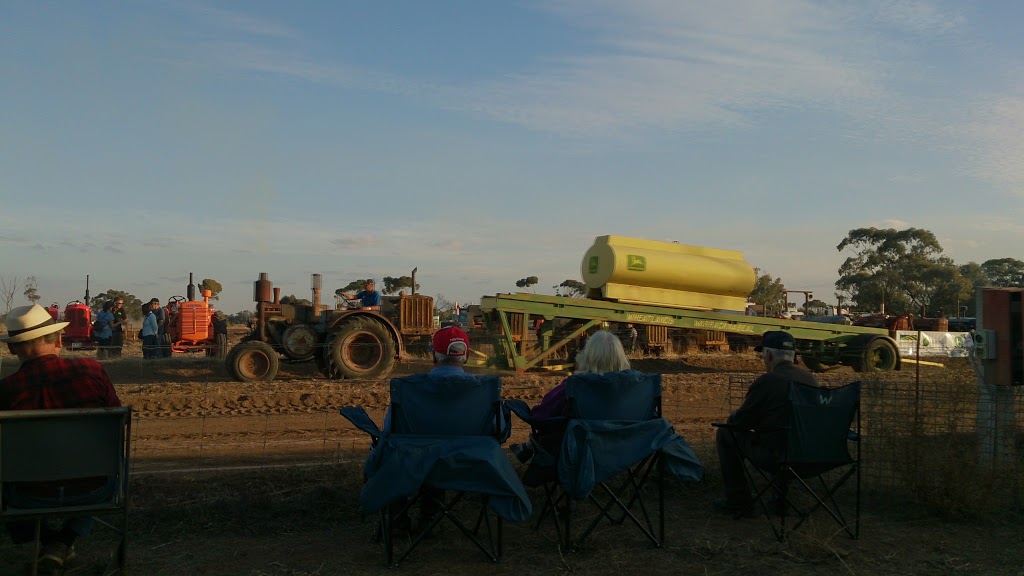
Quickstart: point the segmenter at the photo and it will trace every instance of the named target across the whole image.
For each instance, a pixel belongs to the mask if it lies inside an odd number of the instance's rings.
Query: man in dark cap
[[[790,381],[815,386],[819,383],[812,373],[794,365],[796,349],[794,337],[787,331],[769,331],[763,334],[762,343],[753,350],[761,353],[767,371],[752,383],[741,406],[729,416],[728,421],[732,428],[718,428],[716,441],[726,496],[715,501],[715,507],[732,514],[752,512],[751,492],[743,468],[743,457],[749,458],[756,467],[769,468],[778,460],[785,448],[786,434],[782,429],[788,425],[788,390]],[[751,431],[760,428],[778,428],[779,432],[771,433],[763,432],[755,435]]]

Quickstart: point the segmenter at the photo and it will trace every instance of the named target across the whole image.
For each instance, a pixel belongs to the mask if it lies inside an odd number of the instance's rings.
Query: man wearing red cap
[[[432,338],[432,344],[434,367],[427,375],[431,377],[436,376],[440,378],[463,375],[469,378],[473,376],[464,371],[464,366],[468,358],[469,340],[465,332],[453,325],[436,331]],[[432,518],[438,510],[435,500],[444,500],[444,491],[425,485],[421,489],[421,510],[420,515],[421,521]],[[407,513],[399,516],[394,519],[396,526],[408,529],[411,525],[411,521]],[[386,434],[391,431],[391,414],[390,409],[385,416],[382,429]],[[499,424],[503,424],[504,418],[499,417]],[[404,505],[397,505],[400,510]]]
[[[432,345],[435,367],[430,371],[430,375],[440,375],[445,376],[465,373],[463,368],[468,358],[469,344],[468,337],[464,331],[454,326],[449,326],[438,331],[433,335]]]

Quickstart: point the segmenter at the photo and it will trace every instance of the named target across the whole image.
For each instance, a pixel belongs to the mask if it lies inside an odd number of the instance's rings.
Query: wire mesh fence
[[[983,389],[974,382],[934,377],[928,380],[908,379],[906,375],[878,374],[862,379],[862,467],[865,496],[877,506],[903,502],[919,504],[944,512],[967,514],[1007,506],[1020,507],[1024,494],[1024,467],[1020,464],[1024,443],[1024,397],[1017,388]],[[347,461],[359,467],[370,447],[369,437],[350,424],[337,410],[347,403],[362,405],[376,422],[381,423],[389,402],[385,383],[366,393],[353,393],[351,384],[334,401],[331,391],[343,387],[338,382],[309,383],[277,392],[270,383],[261,390],[260,405],[245,405],[245,400],[217,401],[222,379],[198,384],[185,376],[180,380],[190,382],[189,398],[181,400],[185,411],[171,399],[163,409],[138,410],[133,423],[133,468],[136,473],[176,472],[203,469],[220,469],[335,464]],[[756,373],[708,373],[698,385],[666,379],[662,413],[704,461],[709,482],[717,482],[718,465],[711,422],[724,421],[741,403]],[[547,378],[535,382],[518,380],[503,387],[503,396],[537,402],[554,380]],[[121,387],[124,404],[152,402],[147,385]],[[525,441],[529,428],[514,418],[511,442]],[[843,386],[855,378],[824,378],[818,380],[825,386]],[[141,361],[134,368],[147,377],[154,364]],[[306,395],[322,397],[318,404],[301,408]]]

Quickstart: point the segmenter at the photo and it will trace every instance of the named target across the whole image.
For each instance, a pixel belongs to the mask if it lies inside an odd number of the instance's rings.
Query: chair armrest
[[[340,409],[340,414],[352,423],[354,426],[370,435],[373,442],[375,445],[382,433],[381,429],[377,425],[368,415],[363,407],[355,406],[348,406]]]
[[[526,403],[526,402],[520,399],[508,399],[504,401],[504,405],[513,413],[518,417],[525,422],[532,423],[531,411],[530,407]]]

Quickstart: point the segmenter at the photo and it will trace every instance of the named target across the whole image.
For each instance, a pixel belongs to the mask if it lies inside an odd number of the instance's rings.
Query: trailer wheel
[[[800,359],[807,368],[809,370],[813,372],[820,372],[824,371],[824,365],[816,358],[811,357],[807,356],[800,356]]]
[[[235,379],[242,382],[263,381],[271,381],[276,375],[279,369],[279,358],[277,353],[270,345],[260,341],[249,341],[238,344],[232,349],[226,360],[227,372]]]
[[[325,373],[330,378],[369,379],[382,377],[390,374],[395,365],[396,345],[386,327],[380,323],[368,318],[357,318],[342,325],[327,338],[324,356],[327,365]]]
[[[889,341],[883,338],[878,338],[868,343],[865,347],[860,359],[851,365],[856,372],[883,372],[895,370],[899,359],[899,353],[895,346]]]

